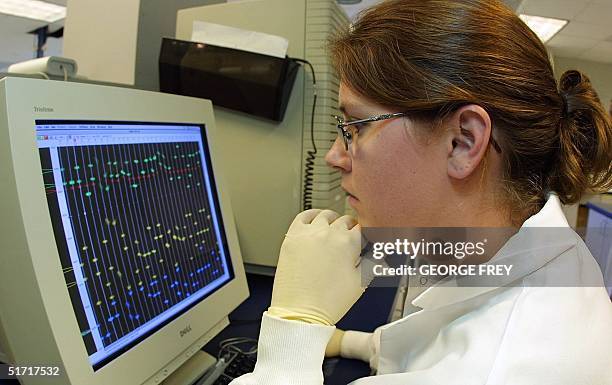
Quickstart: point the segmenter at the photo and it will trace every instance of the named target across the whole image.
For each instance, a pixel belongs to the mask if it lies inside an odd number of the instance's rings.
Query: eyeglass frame
[[[337,125],[338,133],[343,139],[345,151],[349,151],[349,146],[352,142],[353,138],[353,134],[346,129],[346,127],[357,124],[367,123],[391,119],[398,117],[408,116],[408,112],[399,112],[393,113],[382,114],[362,119],[355,120],[351,121],[344,121],[344,118],[337,115],[330,115],[337,120]],[[490,142],[498,153],[503,152],[500,146],[491,134],[489,142]],[[357,131],[358,134],[358,128]]]

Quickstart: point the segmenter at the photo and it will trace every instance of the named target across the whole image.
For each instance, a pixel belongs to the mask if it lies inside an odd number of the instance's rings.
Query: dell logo
[[[54,112],[54,109],[50,107],[41,106],[41,107],[34,106],[34,112]]]
[[[181,338],[185,336],[188,333],[192,331],[191,327],[189,324],[187,327],[181,330],[180,330],[179,334]]]

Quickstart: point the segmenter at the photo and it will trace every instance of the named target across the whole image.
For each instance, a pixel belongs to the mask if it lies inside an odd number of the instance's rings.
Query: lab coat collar
[[[541,211],[526,220],[517,234],[511,237],[488,263],[514,265],[511,272],[508,276],[492,278],[493,285],[482,285],[482,278],[467,277],[457,278],[448,277],[426,290],[412,301],[413,305],[423,309],[433,309],[468,300],[477,296],[509,285],[516,284],[523,278],[539,269],[555,258],[575,245],[577,236],[569,226],[561,208],[561,202],[556,194],[551,193]],[[532,228],[560,228],[554,231],[548,230],[539,231]],[[473,284],[475,279],[481,279],[477,285]]]

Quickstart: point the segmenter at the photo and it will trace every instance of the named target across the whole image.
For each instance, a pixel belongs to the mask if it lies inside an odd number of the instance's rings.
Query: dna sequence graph
[[[213,212],[207,194],[207,180],[198,142],[167,142],[66,146],[40,149],[43,178],[51,212],[59,213],[63,201],[70,219],[55,220],[56,240],[61,238],[62,227],[66,239],[65,250],[59,250],[65,277],[88,353],[93,354],[100,346],[107,347],[174,307],[227,274],[229,268],[222,257],[222,248],[214,231]],[[78,254],[78,271],[75,271],[75,249]],[[84,291],[89,298],[84,305],[82,300]],[[91,321],[91,314],[95,319],[95,325]]]

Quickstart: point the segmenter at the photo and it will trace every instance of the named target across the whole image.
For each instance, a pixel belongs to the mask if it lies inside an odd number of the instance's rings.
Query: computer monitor
[[[22,376],[22,385],[49,384],[75,385],[138,384],[158,384],[188,360],[227,324],[227,314],[249,296],[232,212],[223,178],[222,149],[215,146],[215,127],[211,103],[207,100],[122,88],[43,80],[8,78],[0,80],[0,208],[0,237],[3,254],[0,260],[0,346],[12,365],[58,367],[58,376]]]

